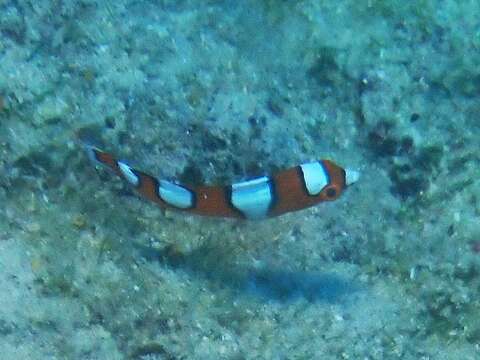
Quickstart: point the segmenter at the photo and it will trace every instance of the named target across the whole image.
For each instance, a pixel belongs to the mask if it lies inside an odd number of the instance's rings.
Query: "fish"
[[[355,170],[343,168],[331,161],[324,159],[301,164],[270,175],[258,177],[227,185],[187,185],[174,181],[159,179],[149,174],[130,166],[127,162],[118,160],[114,155],[101,149],[92,143],[82,142],[89,159],[96,165],[108,169],[128,183],[138,194],[165,209],[171,209],[206,216],[255,220],[260,220],[311,207],[323,202],[333,201],[339,198],[346,189],[358,181],[361,174]]]

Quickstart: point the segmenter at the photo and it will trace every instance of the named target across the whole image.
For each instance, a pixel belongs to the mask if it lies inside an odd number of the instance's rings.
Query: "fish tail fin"
[[[98,154],[103,152],[102,148],[103,142],[96,131],[90,128],[80,128],[76,133],[76,142],[83,148],[87,155],[87,156],[94,166],[105,166],[105,164],[98,159]]]

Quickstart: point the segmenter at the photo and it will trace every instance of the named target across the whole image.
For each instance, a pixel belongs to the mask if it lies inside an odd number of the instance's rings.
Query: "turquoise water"
[[[479,101],[480,87],[480,2],[476,1],[160,1],[8,1],[0,1],[0,204],[0,339],[1,359],[480,359],[479,277],[480,263]],[[317,159],[327,159],[361,172],[361,179],[338,200],[259,222],[209,218],[161,209],[135,195],[131,188],[103,169],[94,169],[77,139],[80,133],[137,168],[159,177],[194,184],[229,184]]]

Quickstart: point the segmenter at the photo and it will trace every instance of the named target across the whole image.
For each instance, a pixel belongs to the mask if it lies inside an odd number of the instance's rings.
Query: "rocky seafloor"
[[[30,1],[0,0],[0,355],[1,359],[476,359],[480,357],[480,141],[480,5],[478,1],[433,0],[411,1],[130,1]],[[323,157],[361,171],[361,179],[337,201],[276,218],[255,222],[200,217],[162,210],[136,196],[130,188],[107,172],[94,169],[77,140],[79,131],[91,134],[109,151],[152,174],[191,183],[228,183]]]

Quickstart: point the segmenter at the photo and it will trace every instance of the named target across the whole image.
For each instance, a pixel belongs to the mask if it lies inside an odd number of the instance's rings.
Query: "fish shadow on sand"
[[[335,274],[329,274],[317,272],[292,271],[269,269],[264,269],[260,270],[250,270],[245,289],[250,293],[266,300],[284,302],[292,301],[303,298],[311,302],[315,302],[319,301],[331,303],[339,302],[347,296],[359,290],[359,287]]]
[[[156,261],[163,265],[207,280],[214,285],[229,288],[234,291],[255,297],[263,301],[269,301],[285,303],[301,299],[311,302],[318,302],[337,303],[359,291],[361,287],[352,281],[335,274],[326,273],[277,269],[266,267],[258,268],[236,265],[234,261],[229,261],[229,256],[225,257],[225,253],[219,254],[218,248],[213,249],[204,245],[188,253],[181,253],[172,246],[161,249],[156,249],[143,245],[135,244],[135,248],[139,251],[139,255],[147,261]]]

